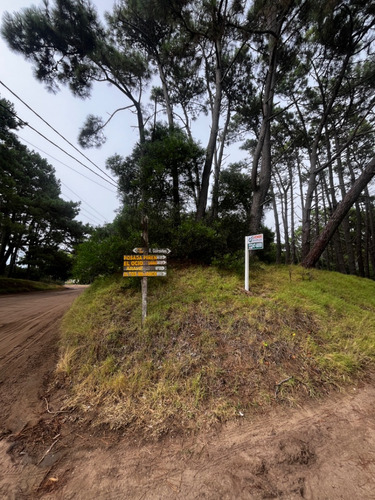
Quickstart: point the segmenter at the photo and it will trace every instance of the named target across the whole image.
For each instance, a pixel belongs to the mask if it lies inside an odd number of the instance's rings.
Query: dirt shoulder
[[[50,386],[57,357],[58,321],[80,291],[69,290],[50,294],[34,294],[21,297],[17,306],[5,297],[0,298],[0,396],[2,404],[0,419],[0,497],[12,499],[32,498],[55,499],[117,499],[122,498],[163,499],[167,498],[186,499],[278,498],[293,499],[372,499],[375,488],[375,395],[374,380],[354,386],[344,394],[335,394],[320,403],[313,401],[299,409],[287,409],[280,407],[264,416],[259,416],[250,421],[244,418],[230,425],[222,426],[188,437],[168,437],[159,442],[146,444],[108,431],[96,432],[80,425],[75,414],[59,412],[60,388],[55,384]]]

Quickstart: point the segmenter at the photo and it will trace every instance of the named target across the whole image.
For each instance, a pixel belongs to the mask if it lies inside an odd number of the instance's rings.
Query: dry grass
[[[251,293],[244,292],[242,280],[234,275],[221,273],[215,268],[192,267],[172,272],[167,279],[149,280],[149,315],[143,330],[140,325],[140,298],[139,283],[122,279],[113,279],[98,283],[79,299],[64,320],[59,370],[69,378],[72,388],[68,404],[81,408],[95,423],[106,424],[113,428],[126,428],[157,436],[172,430],[195,430],[212,422],[245,417],[274,404],[296,404],[306,398],[324,394],[332,388],[341,386],[360,374],[375,359],[375,282],[324,272],[313,271],[307,279],[301,268],[266,267],[251,275]],[[359,290],[353,295],[353,285]]]

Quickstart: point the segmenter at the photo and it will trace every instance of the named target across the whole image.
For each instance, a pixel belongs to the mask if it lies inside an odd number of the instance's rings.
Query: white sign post
[[[250,250],[259,250],[264,248],[264,241],[263,234],[258,234],[256,235],[246,236],[245,239],[245,290],[249,292],[249,254]]]
[[[245,290],[248,291],[249,291],[249,255],[248,240],[248,236],[246,236],[245,239]]]

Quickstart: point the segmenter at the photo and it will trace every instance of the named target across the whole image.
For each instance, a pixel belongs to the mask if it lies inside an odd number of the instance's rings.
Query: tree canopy
[[[66,279],[71,265],[68,255],[76,244],[81,241],[88,229],[75,219],[79,211],[79,204],[65,201],[61,197],[60,185],[53,168],[46,160],[20,143],[14,132],[19,126],[16,120],[12,104],[4,99],[0,99],[0,263],[0,275],[6,274],[10,276],[16,272],[16,265],[21,265],[26,276],[32,278],[41,278]]]
[[[274,211],[278,253],[288,262],[302,261],[309,266],[319,256],[321,264],[343,271],[375,276],[374,198],[369,187],[374,176],[373,158],[375,85],[375,6],[366,0],[264,0],[202,0],[196,1],[120,0],[102,20],[89,0],[55,0],[40,7],[31,7],[3,18],[2,33],[11,48],[25,56],[33,65],[36,77],[54,91],[67,84],[76,96],[87,99],[94,84],[104,82],[119,90],[119,106],[112,113],[134,111],[140,138],[128,159],[117,155],[108,160],[108,167],[119,176],[121,193],[125,205],[152,209],[176,226],[189,217],[212,228],[234,214],[246,222],[245,234],[257,233],[262,226],[266,207]],[[99,146],[105,141],[106,120],[91,113],[81,130],[80,141],[85,147]],[[244,161],[235,167],[227,164],[226,150],[243,140]],[[204,120],[207,125],[207,142],[202,146],[193,135],[195,120]],[[329,237],[318,237],[329,223]],[[346,208],[344,218],[336,215],[344,204]],[[236,192],[244,178],[249,186]],[[238,208],[234,208],[231,200],[237,196]],[[241,192],[249,196],[249,203],[244,201]]]

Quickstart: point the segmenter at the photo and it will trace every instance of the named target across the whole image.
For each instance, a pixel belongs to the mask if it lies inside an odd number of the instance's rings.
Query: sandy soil
[[[58,321],[80,291],[72,289],[62,292],[45,293],[0,297],[0,498],[17,499],[262,499],[267,498],[333,500],[375,500],[375,380],[358,384],[342,394],[335,394],[322,402],[311,402],[298,409],[277,408],[266,415],[249,420],[245,417],[237,422],[188,437],[168,437],[157,443],[145,443],[106,431],[98,432],[81,425],[75,414],[59,412],[62,389],[55,383],[51,386],[57,357]]]

